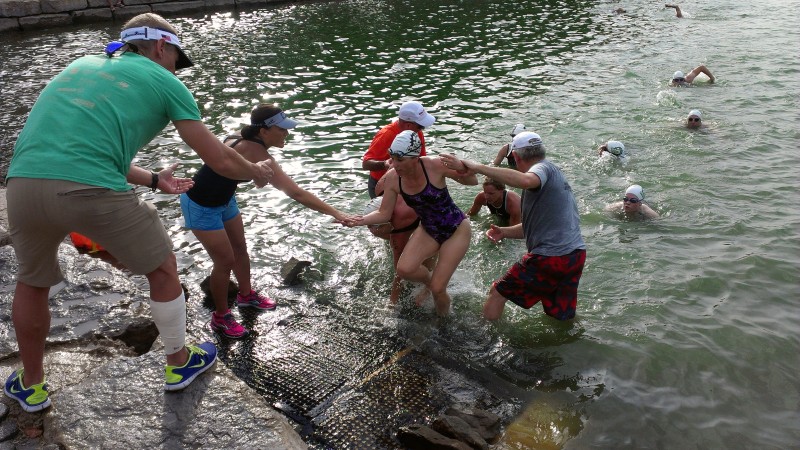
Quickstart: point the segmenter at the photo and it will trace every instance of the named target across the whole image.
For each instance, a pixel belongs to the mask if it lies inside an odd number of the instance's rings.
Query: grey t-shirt
[[[560,256],[568,254],[577,249],[585,249],[585,244],[582,238],[580,229],[578,209],[571,187],[561,171],[557,166],[547,160],[543,160],[530,168],[528,172],[536,174],[541,179],[541,185],[536,189],[527,189],[522,192],[522,221],[523,231],[525,235],[528,252],[545,256]]]

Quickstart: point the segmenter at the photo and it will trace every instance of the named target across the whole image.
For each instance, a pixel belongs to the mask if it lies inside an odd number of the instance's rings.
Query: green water
[[[431,153],[451,152],[488,163],[519,121],[543,136],[550,158],[564,169],[578,199],[588,256],[580,291],[578,320],[566,326],[546,318],[538,306],[528,312],[509,305],[502,321],[492,326],[479,318],[488,285],[525,251],[523,242],[490,243],[481,236],[491,222],[485,211],[473,222],[473,245],[452,280],[453,314],[445,324],[431,325],[431,312],[387,309],[390,262],[387,247],[363,229],[343,229],[272,190],[244,186],[238,198],[244,214],[256,282],[297,315],[318,313],[320,326],[346,321],[351,327],[410,340],[423,353],[469,366],[489,380],[514,386],[519,398],[508,398],[507,417],[517,418],[498,448],[598,447],[721,448],[787,448],[800,446],[799,286],[798,131],[800,79],[800,3],[771,0],[755,4],[741,0],[680,4],[691,17],[680,20],[659,4],[550,1],[406,1],[323,2],[174,19],[197,66],[180,75],[196,96],[209,126],[220,136],[238,128],[256,102],[277,102],[300,122],[284,151],[273,152],[286,171],[302,186],[341,209],[359,213],[367,198],[360,158],[375,132],[392,118],[401,100],[421,100],[439,120],[425,133]],[[114,26],[0,35],[0,143],[4,167],[28,109],[44,83],[73,58],[101,46],[118,31]],[[173,236],[183,277],[194,285],[210,271],[209,259],[191,234],[182,229],[177,199],[155,195],[162,217]],[[650,203],[663,217],[651,223],[620,222],[601,211],[631,184],[644,185]],[[142,166],[162,166],[178,160],[189,173],[200,163],[169,129],[140,155]],[[304,288],[280,288],[279,268],[290,256],[315,261]],[[675,70],[687,71],[702,62],[716,75],[716,84],[673,89],[665,84]],[[632,155],[626,166],[597,159],[596,146],[611,138],[623,141]],[[707,129],[693,132],[681,127],[688,110],[701,108]],[[460,207],[468,209],[477,188],[449,184]],[[263,315],[252,326],[269,328],[273,316]],[[264,342],[254,351],[256,355],[270,353]],[[621,5],[629,12],[620,16],[610,12]]]

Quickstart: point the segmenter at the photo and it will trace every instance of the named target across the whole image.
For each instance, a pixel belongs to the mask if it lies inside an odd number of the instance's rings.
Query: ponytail
[[[241,135],[244,139],[251,140],[257,137],[261,127],[260,125],[247,125],[241,129]]]

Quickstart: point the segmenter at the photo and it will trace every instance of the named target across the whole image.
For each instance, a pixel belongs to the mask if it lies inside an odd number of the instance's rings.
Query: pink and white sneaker
[[[245,296],[238,294],[236,300],[238,307],[241,308],[249,307],[261,310],[271,310],[276,308],[276,302],[265,296],[261,295],[252,289],[249,294]]]
[[[212,312],[212,316],[210,324],[212,330],[221,334],[226,337],[235,339],[245,337],[249,332],[247,329],[237,322],[229,310],[224,315],[220,316],[215,312]]]

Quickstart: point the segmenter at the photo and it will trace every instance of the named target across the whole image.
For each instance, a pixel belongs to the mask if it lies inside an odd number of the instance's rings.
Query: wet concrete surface
[[[525,391],[491,377],[436,349],[439,344],[425,335],[448,332],[434,318],[423,312],[420,324],[411,317],[412,329],[387,324],[363,328],[368,321],[353,319],[353,314],[331,299],[324,289],[314,285],[325,275],[315,272],[306,275],[310,284],[281,288],[279,309],[261,313],[242,311],[235,313],[253,333],[239,341],[221,339],[207,328],[211,305],[199,285],[200,274],[188,279],[188,342],[214,341],[219,349],[219,366],[211,373],[203,376],[181,395],[163,393],[163,354],[158,350],[146,300],[146,280],[113,267],[105,261],[78,253],[71,245],[64,244],[59,256],[67,280],[50,301],[53,318],[46,360],[48,380],[53,390],[53,405],[47,413],[27,414],[6,397],[1,402],[11,410],[0,426],[20,431],[0,445],[32,446],[62,445],[71,448],[197,448],[341,448],[390,449],[403,448],[395,436],[400,427],[415,424],[429,424],[448,407],[482,408],[509,421],[524,403]],[[0,369],[4,378],[18,364],[10,311],[17,262],[10,246],[0,248]],[[296,297],[313,298],[312,305],[302,305]]]
[[[0,412],[8,411],[0,422],[0,448],[256,448],[299,449],[308,448],[284,416],[277,411],[222,363],[200,377],[186,389],[178,393],[163,392],[163,353],[150,319],[145,297],[132,278],[102,261],[79,254],[72,246],[62,245],[60,257],[68,268],[66,285],[50,300],[53,323],[48,339],[45,362],[53,405],[42,413],[25,413],[15,401],[3,396]],[[11,247],[1,247],[0,253],[0,373],[4,378],[20,365],[10,318],[15,260]],[[188,340],[194,342],[199,339],[190,333]]]

